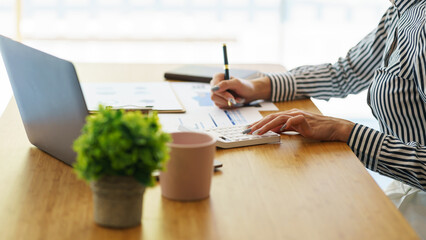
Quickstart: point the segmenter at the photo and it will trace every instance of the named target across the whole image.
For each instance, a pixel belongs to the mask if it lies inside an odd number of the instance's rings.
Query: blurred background
[[[390,5],[389,0],[203,0],[0,0],[0,34],[16,39],[28,45],[57,56],[75,62],[165,63],[192,63],[221,64],[223,60],[221,48],[223,42],[227,43],[230,66],[234,63],[280,63],[288,69],[301,65],[334,62],[368,33],[375,28],[384,12]],[[379,128],[366,103],[366,92],[353,96],[343,99],[334,99],[327,102],[314,99],[315,103],[325,115],[345,118],[375,128]],[[0,68],[0,116],[11,98],[12,92],[2,62]],[[373,174],[382,188],[388,184],[389,179]]]

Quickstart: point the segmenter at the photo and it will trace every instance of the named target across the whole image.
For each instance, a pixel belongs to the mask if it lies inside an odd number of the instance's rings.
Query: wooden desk
[[[382,192],[347,145],[343,143],[326,143],[308,140],[298,136],[282,136],[282,143],[217,151],[216,158],[224,163],[222,171],[214,174],[210,198],[199,202],[176,202],[162,198],[159,186],[148,189],[145,193],[142,226],[124,230],[115,230],[99,227],[94,223],[91,191],[86,183],[77,179],[71,168],[34,147],[28,141],[14,100],[12,100],[0,120],[0,239],[189,239],[399,239],[417,239],[416,234],[398,211]],[[77,68],[81,81],[162,81],[164,72],[175,65],[117,64],[78,64]],[[319,112],[310,99],[277,104],[281,110],[296,108]],[[263,65],[261,70],[284,70],[280,65]]]

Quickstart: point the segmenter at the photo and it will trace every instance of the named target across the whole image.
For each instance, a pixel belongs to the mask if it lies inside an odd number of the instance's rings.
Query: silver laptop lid
[[[72,148],[73,141],[78,137],[85,122],[85,118],[88,114],[86,105],[74,66],[71,62],[58,58],[29,47],[0,35],[0,49],[7,71],[12,88],[29,141],[40,149],[59,159],[69,165],[75,161],[76,155]]]

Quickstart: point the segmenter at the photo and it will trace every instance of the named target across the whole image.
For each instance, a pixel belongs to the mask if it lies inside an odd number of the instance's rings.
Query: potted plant
[[[142,203],[143,195],[146,186],[152,186],[155,182],[152,172],[156,170],[162,170],[169,156],[169,150],[167,144],[171,139],[169,134],[162,132],[157,113],[144,114],[137,112],[126,112],[122,110],[114,110],[100,106],[97,114],[87,117],[85,125],[79,138],[75,140],[73,147],[77,154],[77,160],[73,166],[78,176],[90,183],[93,194],[94,204],[94,219],[97,224],[108,227],[122,228],[140,225],[142,213]]]

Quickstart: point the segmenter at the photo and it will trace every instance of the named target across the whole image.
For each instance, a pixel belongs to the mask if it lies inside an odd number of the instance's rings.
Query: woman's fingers
[[[212,100],[215,104],[217,106],[220,108],[229,108],[233,106],[229,104],[237,103],[236,102],[235,97],[228,91],[224,90],[224,86],[220,84],[221,77],[223,82],[223,75],[221,72],[220,74],[216,74],[211,82],[213,86],[211,89],[212,92],[211,97]]]
[[[215,104],[221,108],[229,108],[241,105],[245,100],[244,98],[239,96],[233,89],[240,89],[241,84],[239,79],[233,78],[233,77],[229,80],[223,80],[224,75],[221,73],[216,73],[210,83],[212,92],[211,97]]]
[[[238,107],[243,105],[243,103],[251,102],[251,101],[259,99],[270,99],[270,81],[268,77],[261,77],[256,79],[248,80],[231,77],[232,78],[228,80],[224,80],[224,73],[216,73],[210,83],[211,89],[211,94],[216,95],[220,97],[230,103],[229,106],[234,107]],[[212,100],[217,99],[212,96]],[[223,104],[217,103],[215,105],[221,105]]]
[[[310,114],[306,112],[302,111],[298,109],[293,109],[287,111],[271,114],[256,122],[249,126],[250,133],[258,135],[261,135],[269,131],[273,131],[278,133],[285,131],[295,131],[299,132],[300,131],[307,135],[311,135],[312,131],[306,117],[310,116]]]
[[[250,131],[249,133],[261,135],[270,130],[277,132],[288,131],[296,131],[305,137],[318,140],[327,141],[336,141],[347,142],[351,132],[355,124],[347,120],[330,117],[312,113],[305,112],[297,109],[293,109],[288,111],[271,114],[256,122],[249,126]]]
[[[281,128],[291,116],[284,113],[279,113],[275,114],[271,114],[262,119],[251,126],[250,125],[251,133],[257,135],[261,135],[271,130],[271,131],[278,132]]]
[[[224,80],[224,73],[216,73],[215,75],[214,73],[212,80],[210,82],[210,86],[212,87],[216,86],[219,82]]]
[[[229,92],[225,91],[223,92],[219,92],[211,94],[211,98],[215,103],[218,100],[222,100],[227,102],[230,101],[234,103],[234,104],[236,103],[235,96],[234,96]]]
[[[242,87],[241,80],[233,77],[230,77],[232,78],[228,80],[224,80],[222,79],[218,81],[214,81],[215,77],[211,82],[211,87],[212,91],[216,93],[219,93],[231,90],[234,91],[242,90],[241,89]],[[216,84],[212,85],[214,82]]]
[[[216,95],[212,95],[211,98],[216,106],[220,108],[228,108],[228,104],[226,100],[221,97],[220,97]]]
[[[298,115],[288,119],[286,123],[286,129],[292,129],[300,134],[305,137],[311,137],[312,135],[312,129],[304,115]]]

